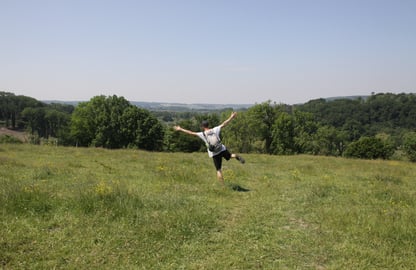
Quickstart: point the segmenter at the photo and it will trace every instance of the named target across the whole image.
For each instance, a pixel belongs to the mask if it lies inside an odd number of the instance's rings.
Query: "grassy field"
[[[246,155],[246,164],[242,165],[234,160],[224,163],[224,173],[227,184],[225,188],[218,185],[212,162],[205,153],[155,153],[133,150],[113,150],[0,144],[0,269],[416,269],[416,165],[408,162],[351,160],[331,157]],[[250,190],[242,193],[242,188]]]

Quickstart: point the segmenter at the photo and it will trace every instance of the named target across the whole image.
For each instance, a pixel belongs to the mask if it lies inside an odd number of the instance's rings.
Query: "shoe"
[[[237,155],[236,158],[240,163],[244,164],[245,162],[244,158],[242,158],[242,157]]]

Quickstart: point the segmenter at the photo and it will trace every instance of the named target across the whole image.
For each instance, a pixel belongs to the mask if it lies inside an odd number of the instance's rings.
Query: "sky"
[[[251,104],[269,101],[287,104],[303,103],[312,99],[341,96],[368,95],[372,93],[416,93],[416,0],[184,0],[0,0],[0,90],[43,100],[88,100],[97,95],[117,95],[132,101],[231,104]]]

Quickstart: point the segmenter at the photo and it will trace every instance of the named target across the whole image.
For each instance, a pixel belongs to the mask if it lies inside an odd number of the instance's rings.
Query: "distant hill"
[[[130,103],[136,106],[152,111],[180,111],[178,112],[187,111],[198,111],[202,112],[209,111],[215,111],[227,109],[240,110],[250,108],[256,104],[226,104],[192,103],[180,103],[158,102],[129,101]],[[342,99],[346,99],[355,100],[360,98],[365,100],[370,96],[340,96],[336,97],[322,98],[327,101],[332,101]],[[43,100],[42,102],[49,104],[53,103],[66,104],[77,106],[77,104],[85,101],[71,101],[49,100]],[[301,105],[300,103],[296,105]]]
[[[233,110],[241,109],[245,109],[250,107],[255,104],[204,104],[198,103],[194,104],[180,103],[156,102],[129,101],[130,103],[138,107],[153,111],[208,111],[228,109],[235,109]],[[79,103],[84,101],[70,101],[48,100],[41,101],[48,104],[54,103],[67,104],[75,106]]]
[[[85,102],[83,101],[70,101],[54,100],[41,100],[41,102],[48,104],[54,104],[52,103],[60,104],[64,104],[76,106],[81,102]]]
[[[149,110],[164,111],[187,111],[191,110],[196,111],[205,111],[216,110],[229,109],[227,108],[234,109],[242,109],[251,107],[254,104],[204,104],[198,103],[194,104],[178,103],[173,103],[151,102],[141,102],[133,101],[132,104]]]
[[[347,99],[352,100],[361,99],[365,100],[369,97],[368,95],[364,96],[360,96],[358,95],[356,96],[346,96],[330,97],[324,99],[327,101],[332,101],[342,99]]]

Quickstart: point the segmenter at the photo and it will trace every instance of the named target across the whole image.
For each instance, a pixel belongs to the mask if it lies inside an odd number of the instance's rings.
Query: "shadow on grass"
[[[231,183],[227,184],[228,187],[234,191],[241,192],[249,192],[250,190],[241,186],[237,184]]]

